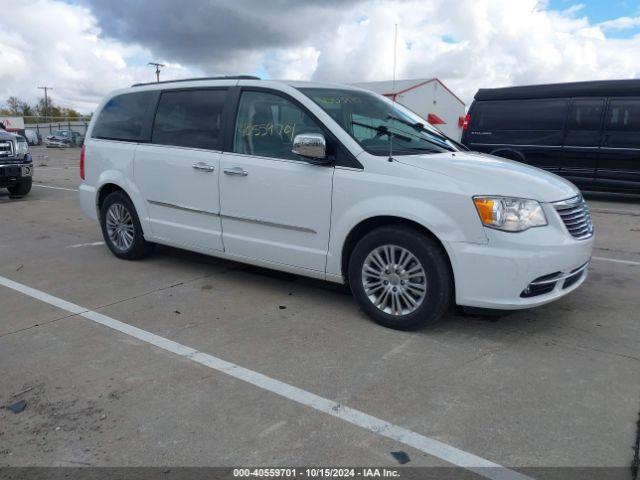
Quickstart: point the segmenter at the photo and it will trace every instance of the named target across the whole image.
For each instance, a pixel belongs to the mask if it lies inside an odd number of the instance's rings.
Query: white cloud
[[[624,17],[620,17],[616,19],[607,21],[601,22],[598,26],[603,29],[623,30],[635,27],[640,25],[640,16],[634,17],[630,17],[626,16]]]
[[[131,58],[151,58],[150,53],[143,47],[100,38],[96,20],[86,8],[50,0],[14,2],[11,6],[9,15],[0,15],[0,104],[12,95],[34,103],[43,94],[36,86],[50,86],[54,88],[50,93],[54,102],[60,106],[74,108],[84,113],[92,112],[99,100],[108,92],[141,81],[152,81],[154,77],[152,68],[145,65],[131,66]],[[169,63],[162,75],[166,78],[186,76],[184,66]]]
[[[310,45],[309,47],[294,48],[279,50],[273,54],[267,55],[263,62],[264,68],[272,78],[280,78],[294,80],[307,79],[316,68],[320,52]]]
[[[399,23],[398,78],[439,77],[468,103],[478,88],[528,84],[599,79],[634,78],[640,76],[640,39],[614,39],[606,37],[606,29],[631,22],[621,19],[603,24],[590,24],[586,17],[579,17],[581,6],[577,5],[561,12],[541,9],[537,0],[459,0],[455,2],[435,0],[430,2],[374,2],[366,7],[358,5],[346,16],[345,21],[324,44],[314,44],[320,52],[318,67],[311,76],[318,79],[341,81],[386,80],[392,78],[393,24]],[[365,14],[369,22],[365,25],[348,20]]]
[[[193,40],[197,50],[190,49],[190,59],[201,59],[196,66],[188,66],[182,58],[166,58],[167,67],[162,74],[164,79],[202,75],[203,68],[215,68],[228,73],[248,73],[265,70],[271,78],[307,79],[340,82],[392,79],[394,24],[398,24],[397,78],[417,78],[437,76],[468,103],[478,88],[539,83],[614,78],[640,78],[640,34],[628,39],[607,37],[611,31],[627,30],[640,25],[640,17],[620,17],[601,23],[591,23],[578,2],[561,11],[550,11],[545,0],[441,0],[417,1],[370,0],[360,3],[330,4],[330,17],[324,15],[320,2],[314,11],[317,21],[288,46],[238,47],[232,40],[227,47],[231,53],[222,66],[205,41]],[[109,91],[139,81],[153,81],[153,70],[145,63],[155,57],[147,46],[103,38],[97,20],[88,8],[52,0],[32,0],[12,3],[11,15],[0,17],[0,102],[12,94],[33,101],[42,93],[35,88],[40,85],[53,85],[53,100],[62,106],[70,106],[86,112],[93,110],[101,97]],[[291,32],[299,19],[282,11],[278,18],[280,32]],[[176,16],[180,16],[180,7],[176,6]]]

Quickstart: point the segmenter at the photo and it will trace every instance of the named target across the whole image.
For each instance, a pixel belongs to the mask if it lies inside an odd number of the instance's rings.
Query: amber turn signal
[[[496,200],[490,198],[474,197],[474,202],[482,223],[486,225],[490,225],[494,223],[495,219],[495,208]]]

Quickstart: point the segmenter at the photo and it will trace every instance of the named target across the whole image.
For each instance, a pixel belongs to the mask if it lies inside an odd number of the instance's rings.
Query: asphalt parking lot
[[[399,465],[390,452],[405,450],[412,466],[443,466],[477,459],[512,468],[546,466],[630,466],[633,460],[640,403],[640,199],[587,196],[598,235],[587,282],[574,293],[550,305],[497,318],[452,314],[434,327],[411,333],[388,330],[369,321],[343,287],[163,247],[143,262],[118,261],[102,243],[99,227],[83,217],[76,196],[79,149],[49,150],[36,146],[32,151],[36,167],[33,191],[25,199],[9,200],[6,190],[0,190],[0,305],[0,402],[5,406],[24,399],[28,407],[19,414],[0,408],[0,466],[39,466]],[[17,282],[21,291],[7,287],[7,280]],[[390,422],[379,430],[375,420]]]

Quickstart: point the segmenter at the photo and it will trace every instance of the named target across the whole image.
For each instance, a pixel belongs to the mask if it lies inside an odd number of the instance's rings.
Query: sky
[[[129,0],[121,3],[108,0],[13,0],[0,19],[0,104],[13,95],[33,103],[43,94],[37,86],[52,86],[51,95],[56,104],[90,114],[103,96],[112,90],[156,79],[148,61],[166,63],[160,79],[239,74],[253,74],[265,78],[280,78],[334,82],[389,80],[393,77],[394,24],[398,24],[397,79],[438,77],[469,105],[478,88],[600,79],[640,78],[640,0],[311,0]]]

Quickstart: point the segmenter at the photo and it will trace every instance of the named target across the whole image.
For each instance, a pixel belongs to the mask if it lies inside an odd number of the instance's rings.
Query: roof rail
[[[246,75],[238,75],[236,76],[229,76],[207,77],[189,78],[183,79],[169,80],[157,82],[153,82],[139,83],[133,84],[132,87],[160,84],[172,83],[181,82],[200,81],[215,80],[230,80],[234,79],[239,80],[260,80],[260,78],[256,76]]]
[[[640,79],[624,79],[620,80],[604,80],[535,85],[507,87],[488,89],[480,89],[473,98],[478,101],[491,100],[515,100],[549,98],[586,97],[631,96],[637,96],[640,91]]]

